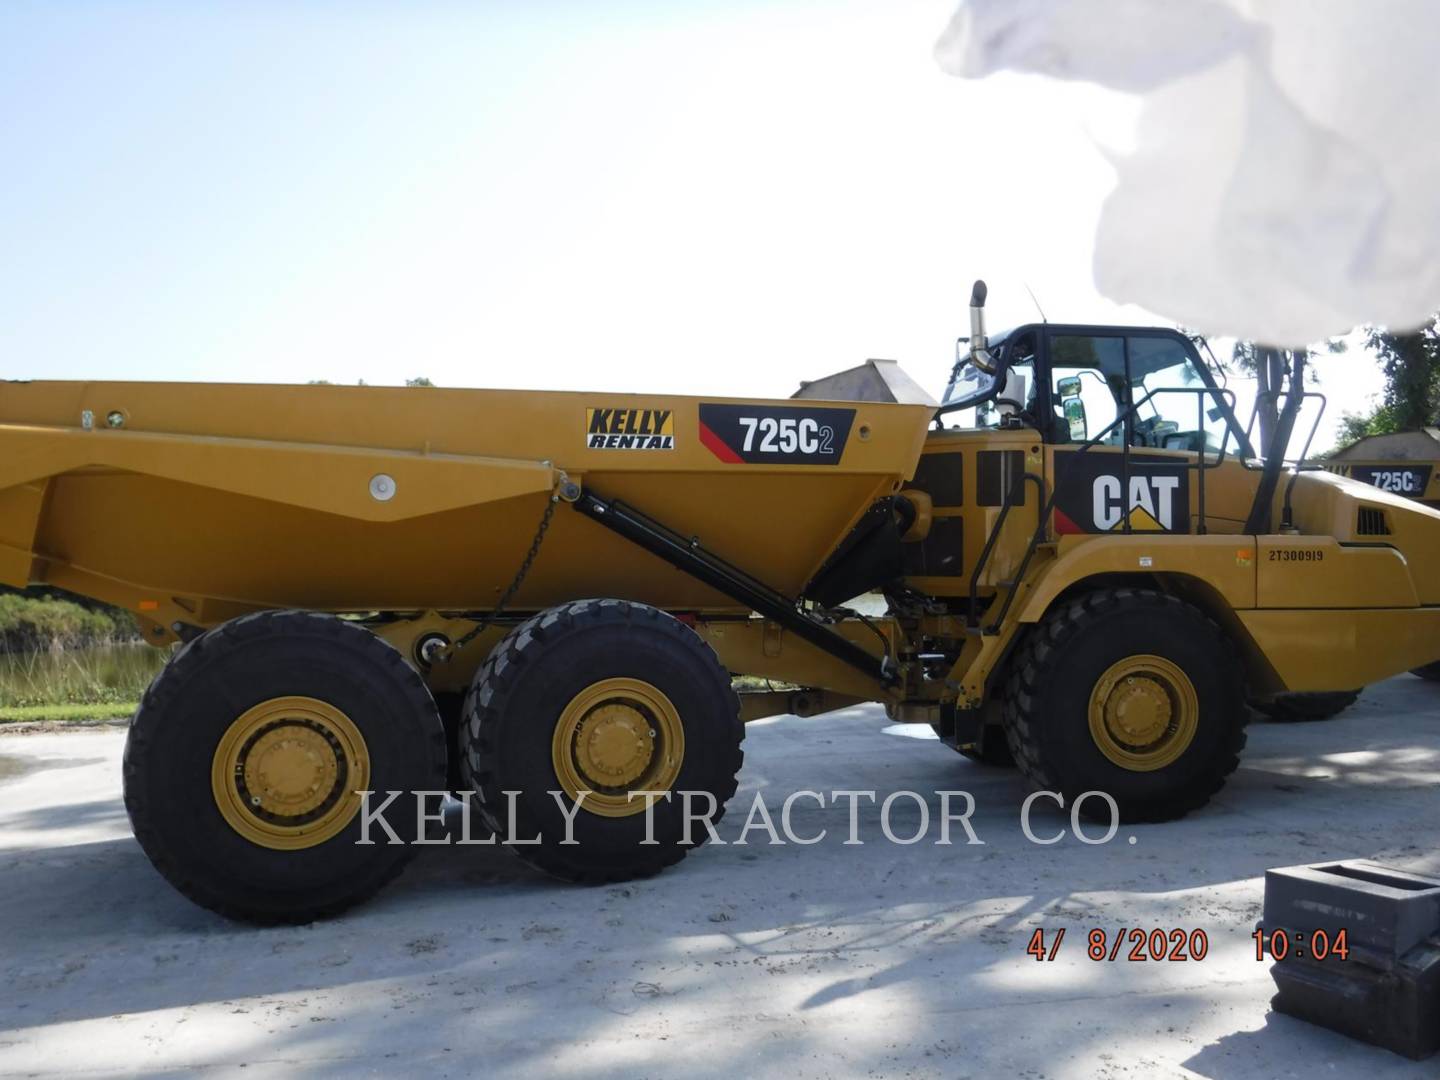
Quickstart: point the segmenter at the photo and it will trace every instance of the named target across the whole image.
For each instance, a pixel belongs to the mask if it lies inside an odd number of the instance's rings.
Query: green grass
[[[8,707],[0,707],[0,724],[36,721],[58,723],[80,723],[129,718],[138,706],[136,702],[68,705],[63,704]]]
[[[110,706],[137,701],[168,659],[169,651],[138,644],[123,644],[0,654],[0,709],[40,706],[105,705]]]
[[[127,613],[117,609],[88,605],[51,595],[38,595],[4,588],[0,593],[0,648],[10,652],[71,647],[137,639],[137,629],[134,619]]]

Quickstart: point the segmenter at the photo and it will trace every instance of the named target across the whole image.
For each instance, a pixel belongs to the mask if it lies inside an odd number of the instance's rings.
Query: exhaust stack
[[[985,332],[984,307],[987,296],[987,286],[983,280],[976,280],[973,285],[970,306],[970,358],[976,368],[987,375],[995,372],[996,364],[987,347],[987,340]]]

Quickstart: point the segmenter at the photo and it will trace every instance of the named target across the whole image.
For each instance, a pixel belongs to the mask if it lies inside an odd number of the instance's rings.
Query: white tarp
[[[1098,290],[1200,330],[1281,345],[1304,345],[1364,323],[1413,328],[1440,307],[1440,143],[1434,127],[1440,114],[1440,0],[965,0],[935,47],[939,64],[950,74],[975,79],[1005,69],[1094,83],[1141,97],[1134,152],[1112,157],[1119,177],[1098,219],[1094,267]]]

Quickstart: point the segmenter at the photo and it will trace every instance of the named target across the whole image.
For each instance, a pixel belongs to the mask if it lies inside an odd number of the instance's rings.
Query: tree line
[[[1440,315],[1435,316],[1425,326],[1400,334],[1377,326],[1362,329],[1364,345],[1379,361],[1385,381],[1380,401],[1367,412],[1342,414],[1337,450],[1366,437],[1440,425]],[[1243,373],[1256,379],[1258,423],[1261,446],[1268,446],[1278,418],[1279,392],[1294,360],[1320,351],[1343,352],[1347,348],[1343,339],[1337,338],[1325,342],[1318,350],[1286,350],[1247,340],[1237,341],[1232,350],[1231,363]]]

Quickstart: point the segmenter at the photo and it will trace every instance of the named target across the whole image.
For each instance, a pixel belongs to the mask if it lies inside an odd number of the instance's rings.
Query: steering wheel
[[[1137,444],[1143,446],[1157,446],[1155,430],[1160,422],[1159,416],[1137,421],[1133,426],[1134,436]]]

